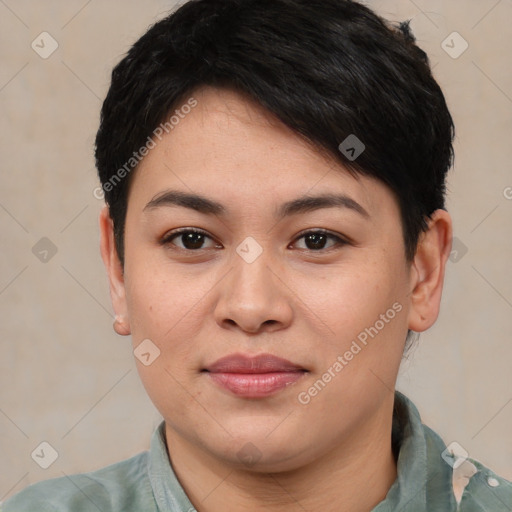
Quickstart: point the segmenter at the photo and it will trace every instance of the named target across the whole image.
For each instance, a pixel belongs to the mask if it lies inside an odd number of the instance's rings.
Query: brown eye
[[[181,229],[168,234],[162,239],[161,244],[166,245],[172,244],[180,249],[194,251],[205,249],[204,244],[206,239],[213,240],[205,232],[194,229]],[[175,243],[174,240],[178,240],[179,243]]]
[[[341,246],[346,244],[347,242],[339,237],[331,233],[327,232],[323,230],[316,230],[304,233],[299,237],[295,241],[304,239],[305,249],[313,251],[319,251],[327,249],[327,250],[337,246]],[[326,248],[326,244],[330,238],[332,240],[335,242],[332,245]]]

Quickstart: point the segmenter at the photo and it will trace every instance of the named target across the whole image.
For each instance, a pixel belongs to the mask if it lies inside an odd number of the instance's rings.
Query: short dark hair
[[[200,86],[224,87],[248,95],[318,150],[336,159],[352,173],[376,177],[391,189],[399,203],[407,261],[413,261],[420,233],[426,229],[429,216],[437,209],[444,209],[445,177],[453,162],[454,125],[441,90],[431,73],[428,57],[416,44],[407,21],[393,25],[362,4],[351,0],[189,0],[177,10],[152,26],[131,48],[113,70],[110,88],[103,104],[95,151],[97,169],[113,223],[116,247],[120,260],[124,264],[124,231],[131,167],[136,168],[135,152],[144,145],[156,128]],[[338,148],[352,134],[364,144],[365,150],[354,160]]]

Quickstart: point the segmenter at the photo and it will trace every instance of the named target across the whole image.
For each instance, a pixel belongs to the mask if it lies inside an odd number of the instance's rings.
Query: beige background
[[[92,150],[102,100],[107,90],[112,67],[145,30],[174,6],[174,1],[54,1],[0,0],[0,156],[0,312],[1,316],[0,405],[0,500],[39,480],[95,469],[147,449],[152,431],[161,419],[139,383],[128,338],[114,334],[107,283],[98,249],[98,214],[101,204],[92,194],[97,184]],[[428,52],[456,123],[456,164],[450,175],[448,204],[460,242],[457,260],[449,262],[442,312],[436,326],[423,336],[402,368],[398,387],[415,401],[425,422],[448,442],[458,441],[471,455],[512,481],[512,199],[512,155],[512,24],[511,0],[383,0],[366,2],[389,20],[409,19],[419,45]],[[31,452],[43,441],[49,442],[60,455],[53,465],[44,471],[31,459]],[[41,59],[30,44],[43,31],[49,32],[60,46],[48,59]],[[455,30],[469,43],[469,48],[455,60],[440,45]],[[31,250],[42,237],[49,238],[58,252],[44,263]]]

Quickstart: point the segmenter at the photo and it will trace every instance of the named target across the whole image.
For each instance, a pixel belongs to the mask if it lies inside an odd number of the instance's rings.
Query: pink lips
[[[286,360],[269,354],[261,354],[257,356],[251,357],[240,354],[234,354],[220,359],[205,369],[210,378],[236,395],[248,398],[259,398],[271,395],[300,379],[307,370]]]

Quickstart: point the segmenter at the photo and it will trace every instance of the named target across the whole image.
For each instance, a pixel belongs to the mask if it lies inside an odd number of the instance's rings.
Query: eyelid
[[[332,250],[337,249],[352,242],[348,238],[341,235],[322,228],[310,228],[301,232],[297,235],[292,243],[296,243],[300,239],[309,234],[325,235],[330,238],[335,240],[336,243],[331,247],[324,249],[317,250],[307,249],[300,249],[314,254],[316,253],[320,254],[329,252]]]
[[[295,239],[296,240],[308,234],[319,234],[328,236],[334,238],[336,238],[343,242],[348,243],[350,242],[349,238],[337,233],[321,228],[311,228],[304,230],[297,235]]]
[[[172,240],[182,234],[187,233],[196,233],[201,234],[210,239],[215,240],[209,233],[204,230],[200,228],[190,227],[185,227],[183,228],[178,228],[167,233],[160,239],[159,244],[164,245],[169,244]],[[202,249],[195,250],[195,251],[184,249],[177,247],[179,249],[190,252],[198,252]]]

